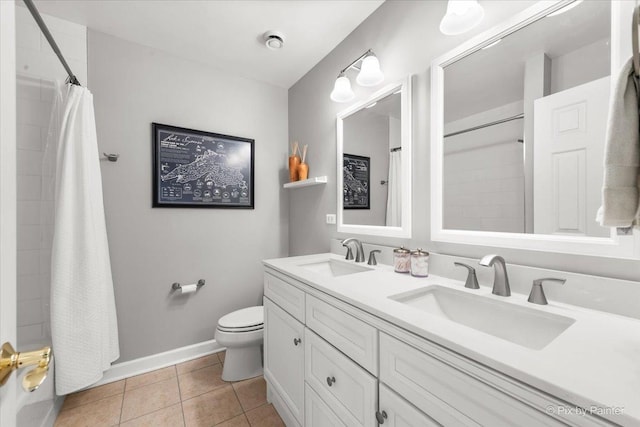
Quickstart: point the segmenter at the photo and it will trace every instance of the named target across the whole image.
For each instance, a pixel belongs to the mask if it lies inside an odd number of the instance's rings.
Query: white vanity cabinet
[[[304,325],[299,322],[269,299],[264,297],[264,318],[265,322],[264,337],[264,376],[274,390],[285,404],[293,416],[302,426],[304,418],[304,362],[305,358],[304,343]]]
[[[396,325],[285,274],[268,267],[265,274],[265,377],[268,387],[268,396],[288,426],[323,427],[359,426],[374,427],[379,425],[395,427],[464,426],[606,426],[613,425],[596,416],[547,413],[547,409],[570,405],[542,391],[518,381],[439,345],[410,333]]]

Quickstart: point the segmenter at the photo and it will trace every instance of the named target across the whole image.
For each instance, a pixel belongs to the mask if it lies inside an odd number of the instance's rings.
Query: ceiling
[[[610,2],[596,1],[586,1],[565,13],[552,17],[543,18],[503,38],[499,44],[485,50],[479,50],[446,67],[444,80],[445,106],[445,122],[452,121],[523,99],[525,63],[528,59],[538,53],[543,52],[552,60],[582,47],[596,43],[608,43],[611,30],[611,9]],[[604,58],[589,58],[592,62],[598,60],[609,61],[608,56]],[[601,50],[609,52],[608,44]],[[578,73],[582,70],[574,70]]]
[[[247,0],[242,1],[220,0],[36,0],[35,4],[41,13],[51,15],[84,25],[91,29],[154,48],[160,49],[180,57],[207,64],[215,68],[282,87],[289,88],[311,69],[376,9],[382,4],[384,0],[307,0],[303,1]],[[285,47],[277,51],[266,49],[262,37],[267,30],[277,30],[285,36]]]

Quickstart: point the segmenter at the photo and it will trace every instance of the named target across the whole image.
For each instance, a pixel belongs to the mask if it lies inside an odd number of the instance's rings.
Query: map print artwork
[[[156,199],[153,205],[228,207],[253,207],[252,175],[253,171],[253,140],[154,124],[154,129],[156,156]]]
[[[370,158],[362,156],[347,154],[343,154],[343,209],[370,209],[370,200],[369,186],[370,182]]]

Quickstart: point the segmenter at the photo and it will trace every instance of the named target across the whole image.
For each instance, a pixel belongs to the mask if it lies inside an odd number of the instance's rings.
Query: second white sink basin
[[[440,286],[435,285],[405,293],[391,296],[389,298],[415,308],[522,346],[537,350],[544,348],[575,322],[575,319],[517,305],[480,295],[475,295]]]
[[[332,259],[322,261],[298,265],[315,273],[331,277],[335,277],[362,272],[373,270],[371,268],[352,263]]]

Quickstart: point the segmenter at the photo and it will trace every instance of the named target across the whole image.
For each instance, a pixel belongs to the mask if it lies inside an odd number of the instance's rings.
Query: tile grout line
[[[236,388],[232,385],[244,381],[248,381],[246,380],[242,380],[240,381],[234,382],[231,384],[235,395],[239,402],[242,410],[242,414],[249,425],[251,427],[251,422],[248,417],[247,414],[248,410],[245,410],[244,406],[237,393]],[[260,408],[269,404],[265,399],[265,403],[261,404],[256,407],[249,410],[250,411]]]
[[[174,378],[178,385],[179,390],[179,382],[176,374],[175,376],[155,381],[145,385],[136,387],[132,389],[128,390],[128,392],[132,392],[140,389],[145,387],[157,384],[161,382],[168,381]],[[134,419],[140,418],[147,415],[154,413],[161,410],[174,405],[170,405],[162,408],[159,408],[150,412],[136,416],[136,417],[123,421],[128,422]],[[123,411],[125,396],[127,392],[126,385],[126,378],[125,380],[125,391],[123,395],[123,400],[121,406],[121,410],[119,422],[118,426],[123,423],[122,417],[123,415]],[[175,365],[171,365],[171,367],[174,367],[174,373],[176,373]],[[166,367],[160,369],[166,369]]]
[[[60,412],[65,411],[74,410],[81,407],[101,401],[110,398],[114,397],[120,394],[124,394],[124,388],[122,392],[117,392],[112,394],[106,395],[100,398],[86,402],[70,408],[61,408]],[[81,392],[75,392],[78,393],[83,393]]]
[[[176,378],[178,386],[180,406],[182,414],[182,427],[186,426],[186,423],[184,409],[181,391],[179,375],[178,374],[177,367],[177,363],[174,367],[176,375]]]
[[[167,409],[177,405],[177,403],[171,405],[160,408],[148,413],[143,414],[125,421],[123,422],[125,423],[118,424],[115,426],[119,426],[121,425],[150,415]]]
[[[126,392],[126,382],[127,380],[125,379],[124,389],[122,395],[122,400],[120,409],[120,413],[118,419],[118,427],[122,422],[122,416],[124,403]]]

